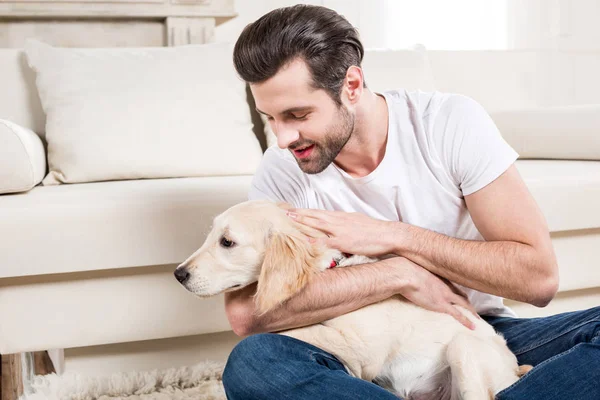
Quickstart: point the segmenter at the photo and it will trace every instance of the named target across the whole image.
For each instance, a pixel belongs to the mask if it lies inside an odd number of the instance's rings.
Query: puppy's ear
[[[259,277],[257,291],[255,297],[256,307],[259,314],[263,314],[286,301],[305,287],[312,275],[318,271],[316,264],[317,256],[315,250],[301,234],[293,233],[288,235],[278,232],[271,236]]]

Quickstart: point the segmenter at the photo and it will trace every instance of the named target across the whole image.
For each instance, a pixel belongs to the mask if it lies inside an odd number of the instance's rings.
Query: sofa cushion
[[[5,239],[0,242],[0,278],[41,274],[47,274],[178,263],[186,258],[202,244],[212,222],[212,218],[229,207],[246,200],[252,176],[241,176],[139,180],[52,186],[38,186],[24,194],[0,196],[0,237]]]
[[[433,73],[436,90],[443,92],[463,94],[473,98],[485,108],[489,113],[497,111],[537,107],[541,105],[551,81],[547,63],[554,60],[546,52],[517,50],[511,51],[449,51],[439,50],[427,52]]]
[[[45,115],[42,108],[35,83],[35,73],[28,67],[25,53],[20,49],[8,49],[0,48],[0,89],[0,118],[8,120],[30,129],[41,135],[44,133],[45,125]]]
[[[74,49],[53,47],[31,39],[26,45],[27,60],[37,74],[37,85],[42,104],[47,116],[46,133],[50,174],[42,182],[46,185],[54,184],[129,179],[252,174],[258,165],[262,152],[257,139],[253,133],[249,108],[246,99],[245,84],[236,75],[231,60],[232,46],[227,43],[204,45],[190,45],[171,48],[140,48]]]
[[[161,265],[124,270],[93,271],[70,274],[8,278],[1,281],[0,300],[0,313],[2,320],[0,327],[0,355],[29,351],[69,348],[185,336],[231,330],[225,312],[223,295],[200,299],[183,288],[174,278],[175,265]],[[67,399],[67,397],[43,397],[42,399]],[[146,396],[131,396],[130,400],[143,398]]]
[[[556,232],[551,234],[553,246],[555,251],[559,268],[559,291],[562,292],[592,288],[600,288],[600,268],[598,268],[598,248],[600,248],[600,228],[574,231]]]
[[[0,194],[28,191],[39,183],[43,179],[46,169],[46,162],[45,151],[41,139],[32,131],[9,121],[0,119]]]
[[[535,198],[547,220],[550,231],[557,232],[600,228],[600,213],[597,208],[600,203],[600,161],[535,160],[517,160],[516,166],[532,194]]]
[[[600,286],[600,268],[598,268],[597,252],[600,247],[600,213],[597,208],[600,203],[600,161],[532,160],[519,160],[515,163],[520,173],[546,218],[550,231],[559,267],[560,283],[559,290],[562,292],[596,287]]]
[[[379,92],[390,90],[399,89],[430,91],[435,90],[434,79],[427,50],[421,47],[413,50],[396,50],[370,49],[366,51],[362,64],[365,80],[368,86],[372,91]]]
[[[565,106],[497,112],[490,114],[503,136],[519,154],[520,158],[534,159],[538,158],[553,159],[583,160],[600,160],[600,104],[592,105]]]

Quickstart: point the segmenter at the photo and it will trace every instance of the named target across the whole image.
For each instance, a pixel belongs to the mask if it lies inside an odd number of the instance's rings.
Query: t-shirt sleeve
[[[471,194],[483,188],[492,182],[505,172],[518,158],[518,153],[504,140],[492,119],[481,105],[471,98],[460,95],[451,95],[441,104],[436,120],[436,125],[443,127],[443,135],[441,139],[443,159],[449,174],[464,196]]]
[[[261,162],[253,178],[248,195],[248,200],[269,200],[277,202],[286,202],[298,208],[307,208],[306,194],[307,192],[307,184],[306,179],[295,161],[284,156],[279,149],[269,148],[265,153]]]

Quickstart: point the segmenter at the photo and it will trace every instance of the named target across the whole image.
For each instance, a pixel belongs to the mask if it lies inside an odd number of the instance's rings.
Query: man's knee
[[[600,340],[600,307],[595,307],[587,310],[582,311],[584,318],[579,322],[580,326],[576,328],[575,344],[582,343],[598,343]]]
[[[275,343],[280,335],[272,334],[255,334],[244,339],[235,346],[228,359],[223,374],[223,383],[228,396],[233,399],[254,397],[261,398],[268,397],[260,395],[268,393],[268,389],[264,384],[267,380],[265,375],[271,360],[276,357]],[[254,395],[250,394],[254,391]]]

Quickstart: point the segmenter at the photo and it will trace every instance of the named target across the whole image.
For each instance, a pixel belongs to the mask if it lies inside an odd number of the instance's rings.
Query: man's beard
[[[295,159],[303,172],[310,174],[316,174],[322,172],[332,163],[351,137],[354,130],[355,120],[354,115],[350,113],[346,107],[342,105],[338,109],[336,121],[333,125],[328,128],[324,137],[321,141],[305,141],[294,143],[288,148],[293,152],[294,149],[303,148],[314,145],[312,152],[308,158],[304,159]]]

